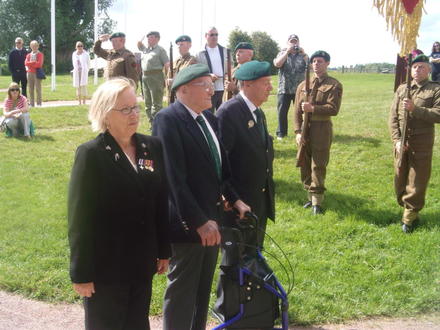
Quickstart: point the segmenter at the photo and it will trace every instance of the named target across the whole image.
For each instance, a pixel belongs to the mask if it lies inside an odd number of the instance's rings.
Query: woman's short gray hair
[[[105,132],[107,128],[105,122],[107,113],[113,109],[116,103],[118,97],[126,88],[133,88],[135,91],[135,83],[130,79],[123,77],[116,77],[105,82],[99,86],[92,96],[88,117],[91,123],[93,131]]]

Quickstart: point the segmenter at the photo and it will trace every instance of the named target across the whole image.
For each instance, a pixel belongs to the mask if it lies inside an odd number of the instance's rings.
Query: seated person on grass
[[[5,99],[4,104],[3,113],[6,119],[6,125],[12,136],[16,137],[22,135],[26,138],[31,138],[31,121],[29,111],[27,98],[25,96],[21,95],[19,85],[14,82],[10,84],[8,91],[8,97]]]

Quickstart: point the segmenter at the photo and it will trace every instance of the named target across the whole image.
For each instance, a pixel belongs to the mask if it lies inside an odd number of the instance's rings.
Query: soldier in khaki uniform
[[[314,75],[311,81],[311,99],[309,103],[305,98],[305,81],[301,82],[297,89],[294,107],[295,111],[294,123],[294,127],[296,135],[296,141],[298,145],[306,143],[305,165],[301,169],[301,178],[304,187],[308,194],[308,201],[304,204],[304,208],[312,207],[312,214],[322,214],[323,210],[321,206],[324,198],[326,170],[329,160],[330,150],[333,134],[331,116],[336,116],[340,109],[343,87],[338,81],[327,74],[327,69],[330,62],[330,55],[324,51],[317,51],[311,56],[310,61]],[[311,117],[309,131],[309,136],[302,136],[303,113],[311,113]]]
[[[401,85],[396,91],[390,112],[389,127],[394,145],[395,173],[394,185],[398,203],[404,208],[402,219],[402,230],[406,233],[411,232],[418,224],[418,213],[423,208],[425,201],[425,195],[431,172],[432,153],[435,133],[434,123],[440,123],[440,83],[428,81],[431,69],[428,56],[418,55],[413,61],[411,69],[412,82],[410,91],[411,99],[406,99],[406,84]],[[405,110],[408,111],[407,132],[402,159],[401,168],[396,167],[401,145],[401,131]]]
[[[237,44],[234,50],[237,64],[231,71],[231,75],[232,81],[229,81],[227,75],[225,78],[225,91],[231,92],[233,97],[239,93],[238,81],[235,77],[235,73],[238,68],[243,64],[247,62],[251,61],[254,55],[254,49],[251,43],[245,42],[241,42]],[[223,102],[226,102],[228,99],[228,93],[224,93],[223,98]]]
[[[189,66],[189,65],[196,64],[197,62],[196,58],[190,54],[189,50],[190,50],[192,43],[191,38],[187,35],[182,35],[176,39],[175,43],[177,44],[180,56],[178,59],[173,62],[173,73],[169,69],[167,79],[167,83],[168,89],[172,85],[174,78],[180,70]],[[174,93],[174,91],[169,91],[169,93]]]
[[[138,79],[137,64],[133,53],[125,48],[125,33],[118,32],[111,35],[111,36],[107,34],[101,35],[97,41],[95,42],[93,50],[96,55],[107,60],[107,67],[105,70],[105,79],[121,76],[132,79],[137,85]],[[110,50],[106,50],[101,47],[101,43],[110,39],[114,48]]]
[[[146,112],[151,124],[156,114],[162,109],[162,107],[165,84],[164,68],[167,73],[169,66],[169,59],[165,49],[158,45],[160,38],[159,32],[155,31],[151,31],[146,35],[148,43],[148,48],[143,44],[142,40],[138,42],[137,46],[142,53],[141,63],[143,74],[143,81]]]

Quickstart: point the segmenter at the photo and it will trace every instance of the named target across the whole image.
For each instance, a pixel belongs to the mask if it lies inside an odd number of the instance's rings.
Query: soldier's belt
[[[312,114],[311,121],[329,121],[331,120],[330,116],[324,115],[318,115]]]
[[[416,128],[412,128],[408,127],[407,130],[407,132],[408,136],[419,135],[423,134],[434,133],[434,127]]]
[[[161,70],[163,69],[159,69],[155,70],[143,71],[143,74],[146,75],[150,75],[164,72]]]

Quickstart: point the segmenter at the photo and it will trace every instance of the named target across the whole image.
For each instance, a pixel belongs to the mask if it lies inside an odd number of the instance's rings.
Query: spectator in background
[[[27,79],[29,83],[30,100],[30,104],[33,108],[35,105],[35,89],[37,96],[37,106],[42,106],[42,101],[41,80],[37,78],[36,70],[43,67],[44,59],[44,55],[39,50],[39,44],[36,40],[30,41],[31,52],[26,56],[25,65],[27,69]]]
[[[8,97],[5,99],[3,113],[6,118],[6,125],[11,131],[13,136],[16,137],[23,134],[25,138],[31,139],[30,129],[31,123],[29,112],[28,105],[26,97],[20,94],[20,89],[18,83],[12,82],[8,89]]]
[[[22,93],[23,96],[27,96],[27,80],[25,62],[27,51],[23,46],[23,39],[18,36],[15,40],[15,47],[9,54],[8,60],[8,64],[9,70],[12,76],[12,80],[17,83],[21,85]]]
[[[431,66],[432,66],[431,80],[434,81],[440,81],[440,44],[437,40],[433,45],[432,50],[430,57]]]
[[[283,49],[281,51],[273,61],[275,67],[279,68],[278,102],[277,106],[278,114],[278,118],[277,139],[281,140],[288,134],[288,113],[290,105],[295,102],[295,95],[298,85],[304,80],[308,56],[299,45],[299,39],[297,35],[293,34],[288,37],[287,46]]]
[[[76,44],[76,51],[74,51],[72,55],[73,73],[73,86],[76,87],[79,104],[85,104],[86,100],[87,92],[88,78],[88,74],[90,66],[90,57],[87,51],[84,50],[83,42],[78,41]]]

